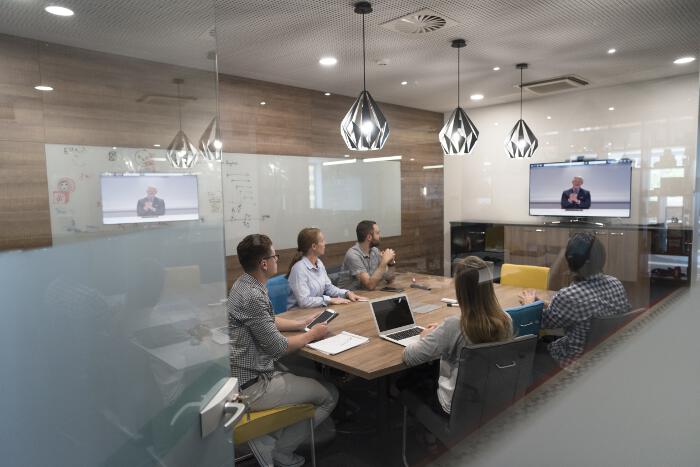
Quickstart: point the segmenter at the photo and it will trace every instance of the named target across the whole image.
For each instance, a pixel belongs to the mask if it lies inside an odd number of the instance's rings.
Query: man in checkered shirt
[[[594,235],[587,233],[577,233],[568,242],[565,257],[574,276],[573,284],[560,290],[554,297],[542,316],[542,328],[564,328],[565,335],[550,344],[548,348],[551,357],[562,367],[567,366],[583,352],[590,327],[590,320],[595,317],[603,317],[626,313],[630,310],[630,305],[623,285],[618,279],[602,273],[606,258],[605,250],[602,244]],[[535,300],[535,292],[527,291],[521,294],[521,302],[528,303]]]
[[[338,391],[332,384],[320,379],[297,376],[276,363],[284,355],[296,351],[311,342],[324,337],[328,332],[326,324],[318,324],[305,333],[286,337],[279,331],[302,331],[313,320],[314,314],[303,320],[293,320],[275,316],[266,286],[267,279],[277,274],[277,265],[279,258],[268,236],[256,234],[245,237],[237,247],[238,259],[245,272],[232,286],[227,305],[230,341],[230,364],[232,376],[238,378],[242,395],[246,397],[251,410],[257,411],[269,409],[286,404],[310,403],[316,406],[314,421],[316,427],[331,414],[338,400]],[[249,441],[250,448],[261,466],[299,467],[305,463],[304,458],[294,453],[298,445],[310,435],[305,421],[266,436]]]

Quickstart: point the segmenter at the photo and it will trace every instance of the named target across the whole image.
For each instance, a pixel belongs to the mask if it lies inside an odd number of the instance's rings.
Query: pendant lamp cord
[[[178,106],[179,130],[182,131],[182,127],[181,110],[180,84],[178,81],[177,86]]]
[[[457,95],[458,99],[457,100],[458,104],[457,106],[459,109],[460,105],[460,97],[461,99],[460,90],[460,48],[457,48],[458,54],[458,78]]]
[[[219,91],[219,75],[218,52],[218,42],[217,19],[217,10],[216,6],[217,4],[216,0],[214,0],[213,10],[214,22],[214,31],[215,49],[214,54],[215,76],[215,88],[216,110],[216,114],[217,124],[220,123],[220,114]],[[215,135],[215,139],[219,137],[219,135]]]
[[[366,91],[366,64],[365,51],[366,47],[365,42],[365,13],[362,13],[362,28],[363,50],[363,90]]]
[[[520,68],[520,116],[520,120],[522,120],[523,96],[522,84],[523,80],[523,68]]]

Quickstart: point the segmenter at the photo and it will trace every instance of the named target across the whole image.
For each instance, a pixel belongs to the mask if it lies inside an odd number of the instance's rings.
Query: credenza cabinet
[[[564,257],[565,248],[571,236],[577,232],[586,232],[595,234],[605,248],[607,257],[604,272],[621,280],[627,288],[635,303],[643,305],[650,300],[650,283],[654,280],[674,280],[676,286],[687,285],[691,267],[692,233],[691,229],[631,225],[604,226],[580,222],[539,224],[495,223],[462,221],[450,223],[452,260],[473,254],[493,262],[497,271],[502,263],[524,264],[551,267],[549,289],[556,290],[571,283],[571,275]]]

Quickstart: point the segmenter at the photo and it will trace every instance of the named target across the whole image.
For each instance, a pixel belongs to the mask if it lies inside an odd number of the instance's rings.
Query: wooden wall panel
[[[7,141],[0,141],[0,250],[33,248],[51,245],[51,238],[48,193],[44,147],[42,143]]]
[[[4,36],[0,36],[0,140],[3,144],[1,172],[2,181],[14,180],[3,187],[0,209],[14,220],[12,229],[3,227],[0,237],[0,248],[30,247],[51,242],[43,143],[133,147],[167,146],[179,126],[177,100],[161,97],[176,94],[173,78],[184,78],[180,94],[188,98],[182,105],[183,129],[195,142],[215,113],[214,73],[124,57]],[[221,128],[225,152],[303,156],[342,157],[349,152],[340,136],[339,124],[355,98],[346,96],[324,96],[322,92],[223,75],[220,81]],[[391,128],[391,135],[383,150],[364,153],[352,153],[353,157],[401,155],[402,236],[384,238],[383,246],[397,249],[398,268],[440,273],[442,265],[443,179],[442,170],[423,170],[422,166],[442,163],[442,154],[436,137],[444,119],[442,114],[380,103]],[[328,244],[325,261],[328,266],[339,265],[352,241]],[[57,89],[51,93],[38,93],[28,85],[39,81],[39,74]],[[234,256],[226,259],[229,283],[242,272]],[[280,270],[285,272],[294,251],[283,249]],[[22,193],[29,204],[20,204],[10,193]],[[38,142],[29,153],[21,141]],[[20,233],[27,239],[25,245],[17,237]],[[15,165],[22,156],[25,161],[20,165]],[[21,171],[26,177],[14,177]]]

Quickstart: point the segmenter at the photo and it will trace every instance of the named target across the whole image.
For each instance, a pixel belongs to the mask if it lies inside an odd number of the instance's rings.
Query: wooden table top
[[[331,357],[306,346],[298,352],[302,356],[368,380],[398,372],[406,368],[401,359],[404,347],[379,338],[371,313],[370,304],[366,302],[357,302],[344,305],[330,305],[339,315],[328,325],[332,335],[345,331],[370,338],[369,342]],[[440,308],[427,313],[414,313],[417,324],[424,326],[430,323],[440,323],[449,316],[459,315],[460,311],[458,307],[449,307],[441,302],[441,298],[456,298],[452,278],[419,274],[403,273],[398,275],[394,285],[405,289],[403,293],[407,294],[412,310],[423,304],[440,304]],[[494,284],[495,291],[501,306],[507,308],[519,305],[518,295],[523,288]],[[280,315],[286,318],[297,319],[319,312],[319,308],[311,309],[294,308]],[[393,292],[371,291],[361,291],[357,294],[373,299],[397,294]],[[418,283],[427,285],[431,291],[408,287],[414,277]],[[551,292],[538,290],[538,297],[547,298]],[[283,334],[292,335],[296,334],[291,332]]]

